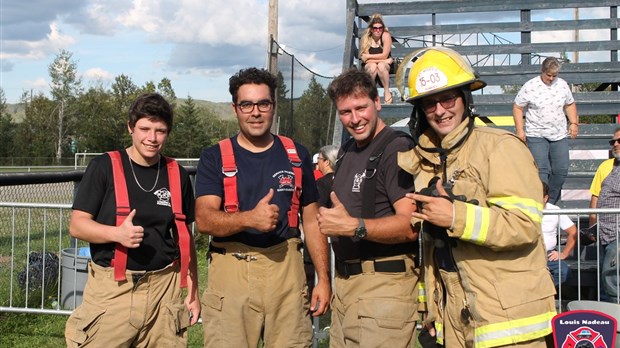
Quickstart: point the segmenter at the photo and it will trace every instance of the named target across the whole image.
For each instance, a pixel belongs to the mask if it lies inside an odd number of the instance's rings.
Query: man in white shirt
[[[571,219],[567,215],[545,214],[542,220],[542,231],[548,259],[547,264],[550,271],[553,277],[556,286],[567,281],[569,269],[567,263],[563,261],[570,256],[576,244],[577,238],[577,228]],[[544,209],[561,209],[558,207],[548,202],[549,198],[549,186],[543,182],[543,189],[545,206]],[[568,236],[566,243],[562,250],[558,251],[558,230],[564,230]]]

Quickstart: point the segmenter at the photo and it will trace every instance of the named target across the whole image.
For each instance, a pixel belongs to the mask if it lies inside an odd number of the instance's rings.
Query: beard
[[[612,154],[615,159],[620,161],[620,151],[616,152],[615,150],[612,150]]]

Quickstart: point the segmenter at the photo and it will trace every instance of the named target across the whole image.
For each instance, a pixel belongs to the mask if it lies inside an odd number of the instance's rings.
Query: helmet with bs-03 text
[[[413,64],[410,70],[408,78],[409,98],[405,101],[412,103],[423,97],[454,88],[469,85],[469,91],[477,90],[486,86],[486,83],[480,80],[478,75],[467,61],[458,53],[451,49],[443,47],[433,47],[421,51],[417,56],[412,59]]]

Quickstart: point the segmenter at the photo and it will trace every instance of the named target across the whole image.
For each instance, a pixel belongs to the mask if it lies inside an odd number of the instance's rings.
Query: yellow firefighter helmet
[[[433,47],[421,51],[415,59],[408,76],[409,96],[407,102],[412,103],[423,97],[457,87],[463,86],[469,84],[471,91],[477,90],[486,86],[485,82],[479,80],[478,75],[467,61],[458,53],[451,49],[443,47]]]

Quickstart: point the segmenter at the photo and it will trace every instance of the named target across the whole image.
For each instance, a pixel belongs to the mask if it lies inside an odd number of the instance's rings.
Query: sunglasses
[[[374,26],[373,25],[372,30],[375,31],[383,30],[384,27],[382,26]]]
[[[616,139],[609,140],[609,144],[610,146],[614,146],[617,142],[618,143],[620,144],[620,138]]]
[[[437,103],[441,104],[441,106],[445,109],[453,108],[459,95],[455,94],[447,94],[435,99],[423,100],[421,104],[423,109],[427,114],[435,111],[437,107]]]

